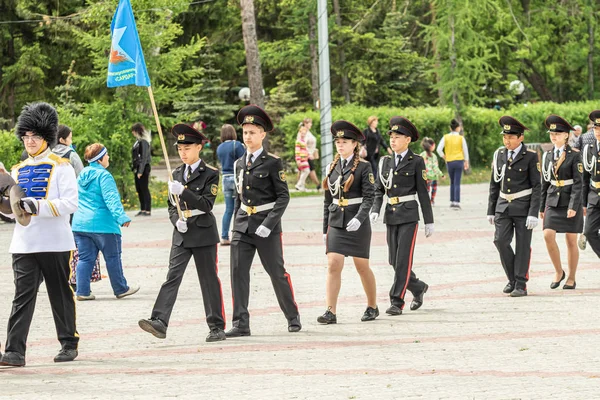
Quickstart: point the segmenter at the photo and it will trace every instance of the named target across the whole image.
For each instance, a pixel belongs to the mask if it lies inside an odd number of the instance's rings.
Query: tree
[[[256,25],[254,5],[254,0],[240,0],[242,21],[242,27],[246,57],[246,63],[250,93],[250,102],[264,108],[263,83],[259,51],[257,42]]]

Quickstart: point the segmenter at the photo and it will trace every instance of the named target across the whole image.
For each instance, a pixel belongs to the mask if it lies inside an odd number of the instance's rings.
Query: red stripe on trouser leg
[[[219,271],[218,264],[219,260],[218,253],[218,243],[217,246],[217,250],[215,264],[216,270],[217,280],[219,284],[219,288],[221,301],[221,316],[224,322],[224,326],[223,329],[227,328],[226,327],[226,319],[224,305],[222,288],[222,284],[218,275]],[[233,295],[232,297],[232,303],[233,301]]]
[[[292,299],[296,308],[298,308],[297,304],[296,304],[294,291],[290,276],[286,271],[284,275],[285,276],[289,285],[291,291],[292,297]],[[283,239],[283,232],[280,232],[280,240],[281,248],[282,258],[284,258]],[[285,264],[285,260],[283,260],[284,262],[284,266]]]
[[[414,230],[413,239],[411,244],[411,248],[408,263],[407,274],[404,287],[401,293],[401,297],[402,301],[404,299],[407,288],[409,282],[412,269],[413,260],[414,246],[415,248],[416,239],[418,228],[418,223],[417,223]]]
[[[527,272],[525,278],[526,276],[526,281],[530,280],[529,279],[529,274],[531,259],[532,253],[532,249],[530,246],[530,254],[528,262],[528,267]],[[527,281],[525,284],[525,290],[527,290]]]

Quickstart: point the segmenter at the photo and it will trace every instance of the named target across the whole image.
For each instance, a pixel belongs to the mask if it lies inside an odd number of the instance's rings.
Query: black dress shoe
[[[527,296],[527,291],[528,290],[524,289],[515,288],[510,294],[511,297],[522,297]]]
[[[379,310],[377,306],[373,308],[369,306],[365,311],[362,317],[361,316],[361,321],[365,322],[366,321],[371,321],[376,319],[379,315]]]
[[[226,337],[235,337],[250,336],[251,334],[250,329],[243,329],[238,327],[234,327],[229,330],[230,331],[225,332]]]
[[[402,309],[399,307],[395,305],[391,305],[386,311],[386,314],[394,316],[401,315],[402,313]]]
[[[0,365],[9,366],[23,367],[26,363],[25,361],[25,357],[18,353],[14,352],[6,352],[2,357],[0,361]]]
[[[576,282],[574,282],[573,285],[566,285],[568,284],[563,285],[563,289],[568,290],[574,290],[576,287]]]
[[[425,284],[423,291],[422,291],[417,295],[415,295],[411,303],[410,308],[412,311],[416,310],[422,306],[423,302],[423,295],[427,292],[428,288],[428,284]]]
[[[54,357],[54,362],[69,362],[74,360],[78,355],[78,350],[76,349],[64,349],[64,348]]]
[[[226,339],[226,335],[223,329],[219,328],[215,328],[211,330],[209,334],[206,338],[206,342],[212,342],[221,341]]]
[[[565,279],[566,275],[563,269],[561,279],[557,282],[552,282],[550,286],[551,289],[555,289],[559,287],[560,283]]]
[[[166,335],[167,327],[165,323],[159,319],[143,319],[138,321],[139,327],[143,330],[150,333],[156,337],[161,339],[165,339]]]
[[[335,324],[337,323],[337,319],[336,314],[334,314],[330,311],[329,307],[328,310],[322,315],[317,318],[317,322],[323,324]]]
[[[295,333],[293,332],[298,332],[302,329],[302,325],[301,325],[299,316],[296,317],[289,321],[288,326],[288,332]]]
[[[503,292],[503,293],[508,294],[512,293],[515,288],[515,287],[514,283],[510,282],[504,287]]]

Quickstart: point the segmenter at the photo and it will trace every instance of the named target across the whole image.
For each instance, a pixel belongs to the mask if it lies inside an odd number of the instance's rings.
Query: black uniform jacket
[[[582,184],[582,177],[583,167],[581,161],[581,156],[579,152],[574,151],[567,145],[558,161],[553,161],[554,148],[546,153],[545,168],[547,169],[550,163],[553,163],[553,170],[551,174],[551,180],[556,181],[568,180],[573,179],[573,185],[560,186],[560,181],[558,187],[542,179],[540,212],[544,212],[546,207],[568,207],[568,209],[578,210],[581,204]]]
[[[498,149],[497,166],[498,174],[502,169],[503,165],[506,165],[505,174],[501,181],[496,183],[494,179],[494,171],[492,171],[492,175],[490,183],[489,196],[487,215],[493,215],[496,213],[503,213],[508,209],[508,216],[531,216],[537,218],[540,206],[541,190],[541,183],[540,166],[536,152],[532,150],[528,150],[524,143],[519,153],[515,155],[512,163],[508,164],[507,158],[508,152],[507,148]],[[526,189],[531,189],[533,194],[510,201],[499,197],[501,191],[506,194],[514,194]]]
[[[218,189],[219,177],[219,173],[217,169],[201,161],[199,165],[186,183],[183,176],[186,166],[184,163],[173,171],[173,179],[185,184],[185,189],[179,197],[180,206],[182,211],[189,210],[199,210],[205,212],[205,214],[189,217],[187,220],[188,229],[186,233],[181,233],[175,228],[173,234],[173,245],[189,248],[213,245],[219,243],[219,234],[217,228],[216,221],[212,211]],[[179,218],[176,207],[170,200],[168,208],[170,219],[174,226]]]
[[[369,215],[369,211],[373,203],[374,183],[374,178],[370,163],[364,160],[360,160],[354,174],[354,181],[348,192],[343,192],[344,185],[351,175],[351,171],[354,161],[354,157],[342,172],[341,163],[341,159],[337,162],[334,169],[329,176],[329,181],[333,183],[343,174],[339,190],[336,196],[337,200],[344,199],[349,199],[362,198],[362,203],[344,206],[333,203],[333,197],[329,189],[325,191],[323,226],[323,233],[327,233],[328,226],[345,229],[349,221],[354,218],[364,224]]]
[[[234,212],[235,217],[233,231],[253,234],[259,226],[263,225],[274,233],[282,232],[281,219],[289,202],[289,191],[282,162],[280,158],[263,150],[248,169],[246,162],[246,154],[236,161],[234,167],[236,182],[242,170],[241,193],[236,189],[236,194]],[[247,206],[259,206],[274,202],[274,207],[269,210],[261,211],[251,215],[247,214],[245,208],[241,207],[242,203]]]
[[[591,173],[584,169],[583,173],[582,196],[584,203],[587,199],[587,204],[583,203],[585,208],[587,205],[596,206],[600,203],[600,199],[599,195],[600,191],[600,150],[597,145],[597,143],[594,139],[593,143],[587,144],[582,152],[582,157],[587,156],[587,160],[588,166],[591,162],[593,157],[595,157],[596,161],[592,168]]]
[[[386,189],[383,184],[381,177],[378,177],[375,194],[375,201],[371,212],[379,214],[385,193],[390,198],[417,194],[422,211],[425,224],[430,224],[434,222],[432,209],[427,188],[425,163],[422,157],[415,154],[409,149],[405,156],[397,166],[395,166],[395,156],[384,156],[380,162],[383,163],[381,174],[384,180],[390,179],[390,173],[392,181],[390,189]],[[416,200],[412,200],[393,205],[386,204],[383,223],[390,225],[397,225],[412,222],[419,221],[419,217],[418,204]]]

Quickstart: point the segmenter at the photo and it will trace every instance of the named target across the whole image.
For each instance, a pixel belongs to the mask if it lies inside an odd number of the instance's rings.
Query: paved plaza
[[[135,218],[130,227],[123,230],[123,259],[126,279],[142,286],[139,294],[117,301],[112,294],[108,278],[91,286],[98,300],[77,303],[77,323],[81,338],[78,358],[74,363],[56,364],[51,361],[59,349],[46,291],[42,284],[28,342],[26,368],[0,368],[0,398],[25,399],[185,398],[198,399],[600,399],[600,262],[591,249],[581,252],[576,291],[550,290],[553,271],[539,226],[534,233],[528,298],[511,298],[501,293],[506,281],[493,241],[493,227],[486,222],[487,184],[463,186],[462,212],[448,208],[448,186],[440,187],[435,209],[435,235],[425,240],[421,224],[414,256],[414,271],[430,285],[423,307],[396,317],[385,315],[393,272],[387,261],[385,228],[380,219],[374,229],[370,261],[377,279],[378,301],[382,315],[374,322],[359,322],[367,303],[357,274],[350,262],[344,271],[336,325],[320,326],[315,318],[324,312],[326,258],[322,241],[322,197],[293,198],[284,217],[284,254],[300,310],[303,330],[296,334],[287,333],[287,323],[277,304],[269,279],[256,258],[252,269],[250,307],[252,336],[215,343],[204,342],[207,332],[198,279],[192,262],[185,275],[165,341],[156,338],[138,328],[137,320],[148,318],[159,288],[165,277],[172,229],[165,209],[154,210],[151,218]],[[14,290],[10,257],[7,251],[14,226],[0,224],[0,340],[4,351],[5,330]],[[231,321],[230,257],[228,247],[219,247],[219,273],[223,286],[228,326]],[[225,206],[219,204],[214,210],[219,223]],[[566,259],[564,239],[559,235],[562,258]]]

